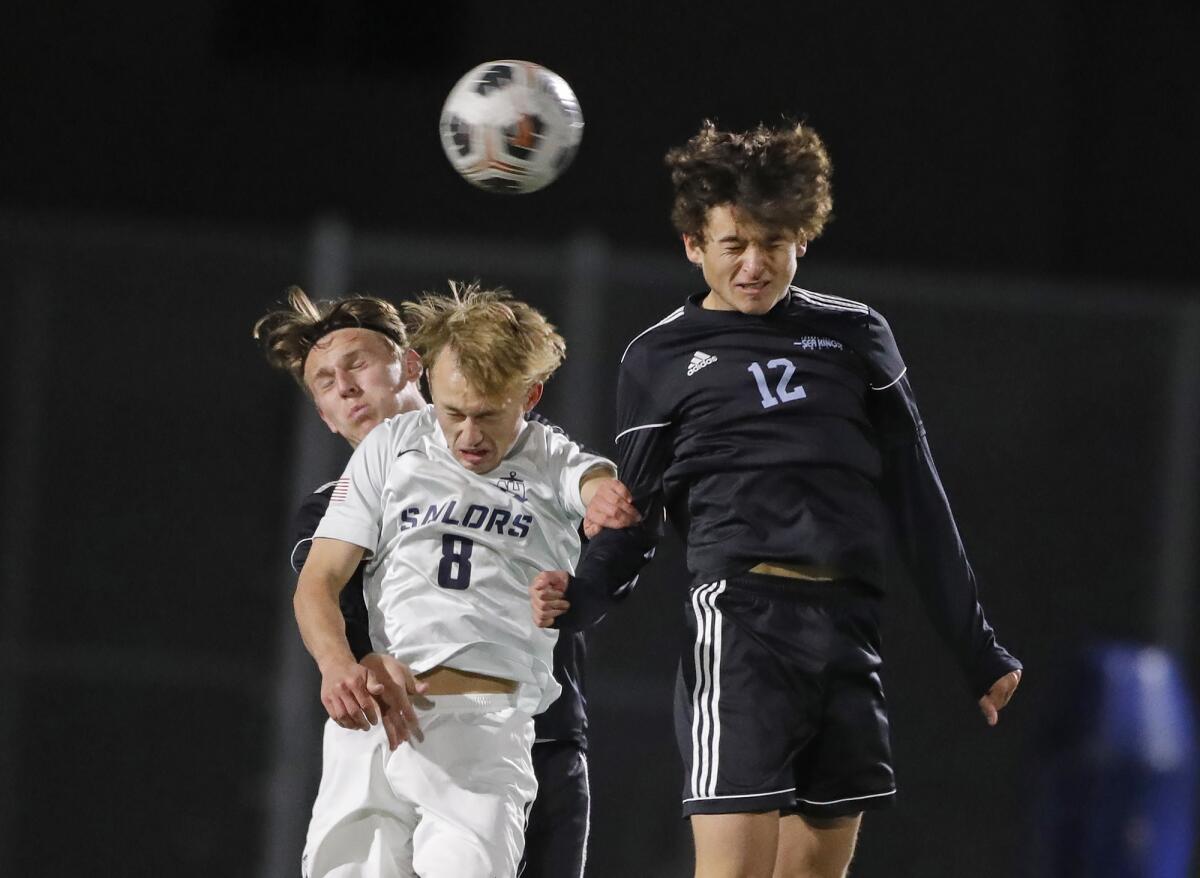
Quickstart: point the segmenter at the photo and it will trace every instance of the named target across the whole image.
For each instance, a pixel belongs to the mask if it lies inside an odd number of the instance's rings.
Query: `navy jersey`
[[[566,625],[581,624],[630,586],[652,550],[664,512],[685,541],[688,567],[698,581],[741,574],[762,561],[810,565],[885,592],[897,547],[907,563],[937,628],[953,650],[978,695],[1019,663],[998,645],[978,603],[976,584],[931,456],[904,363],[884,317],[864,304],[794,288],[765,316],[702,309],[700,294],[631,341],[622,358],[618,389],[618,469],[647,522],[637,528],[603,533],[592,542],[576,573],[575,598]]]

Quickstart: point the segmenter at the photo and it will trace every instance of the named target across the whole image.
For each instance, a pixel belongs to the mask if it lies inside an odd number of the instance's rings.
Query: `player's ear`
[[[524,411],[528,412],[532,410],[540,400],[542,396],[544,386],[542,382],[536,382],[530,388],[525,402]]]
[[[796,242],[796,259],[803,258],[807,250],[807,241],[803,235],[798,235]]]
[[[404,378],[406,383],[411,383],[419,380],[423,370],[423,365],[419,354],[414,350],[410,348],[403,355],[402,362],[404,373]]]
[[[703,261],[703,242],[699,239],[691,235],[683,234],[682,238],[686,255],[689,261],[696,265],[702,265]]]

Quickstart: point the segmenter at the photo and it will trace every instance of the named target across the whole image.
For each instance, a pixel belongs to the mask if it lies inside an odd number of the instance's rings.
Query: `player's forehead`
[[[311,348],[305,361],[305,380],[308,381],[334,369],[340,361],[360,353],[375,356],[390,358],[394,352],[389,341],[381,334],[372,330],[355,327],[348,327],[335,330],[318,339]]]
[[[490,393],[486,392],[462,370],[456,355],[448,348],[437,356],[429,372],[430,388],[435,406],[445,411],[474,416],[502,411],[522,400],[518,383],[514,381],[510,387],[502,391]]]
[[[736,204],[722,204],[708,208],[704,232],[705,241],[748,241],[762,242],[776,240],[784,240],[795,237],[795,231],[782,226],[762,223],[753,218],[748,211]]]

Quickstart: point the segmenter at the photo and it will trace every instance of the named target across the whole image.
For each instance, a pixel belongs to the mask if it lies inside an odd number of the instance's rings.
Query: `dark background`
[[[371,2],[226,2],[99,7],[46,3],[6,11],[0,30],[0,293],[3,330],[3,579],[0,602],[0,874],[293,875],[298,852],[278,870],[280,777],[299,776],[304,812],[315,765],[316,687],[299,721],[279,696],[288,676],[288,521],[297,484],[321,484],[336,467],[303,473],[297,435],[310,418],[298,391],[263,365],[248,328],[295,281],[329,295],[355,290],[401,298],[459,276],[506,284],[549,312],[575,350],[594,350],[548,388],[545,412],[594,445],[607,449],[615,362],[626,341],[697,288],[667,219],[670,193],[660,157],[711,116],[733,129],[792,115],[821,131],[835,162],[835,220],[802,263],[797,283],[879,306],[898,335],[993,623],[1030,670],[998,729],[987,730],[910,590],[897,590],[889,608],[884,645],[901,795],[896,810],[866,818],[856,876],[1033,875],[1046,732],[1066,690],[1056,687],[1073,655],[1096,640],[1169,641],[1196,692],[1196,427],[1198,266],[1195,251],[1198,6],[1154,1],[1138,8],[1060,2],[879,4],[414,4]],[[596,633],[593,651],[591,876],[689,874],[690,840],[677,815],[678,768],[668,715],[683,583],[678,552],[669,544],[629,607]],[[492,58],[529,58],[563,74],[578,95],[588,127],[573,167],[547,191],[513,198],[483,193],[458,180],[440,152],[436,120],[447,89],[471,66]],[[563,288],[579,258],[600,258],[600,313],[582,322]],[[320,283],[318,228],[344,229],[349,256],[336,289]],[[282,767],[280,745],[302,742]],[[1164,580],[1190,582],[1163,598]]]

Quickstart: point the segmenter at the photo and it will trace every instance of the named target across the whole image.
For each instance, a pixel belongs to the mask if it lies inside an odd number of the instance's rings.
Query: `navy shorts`
[[[774,811],[829,818],[892,805],[895,791],[886,708],[879,674],[878,597],[856,581],[814,582],[754,574],[746,574],[691,587],[686,610],[687,636],[676,684],[675,730],[685,770],[683,815]]]
[[[524,856],[517,872],[518,878],[583,878],[590,817],[590,797],[586,753],[576,741],[540,741],[532,746],[533,764],[539,787],[526,824]]]

